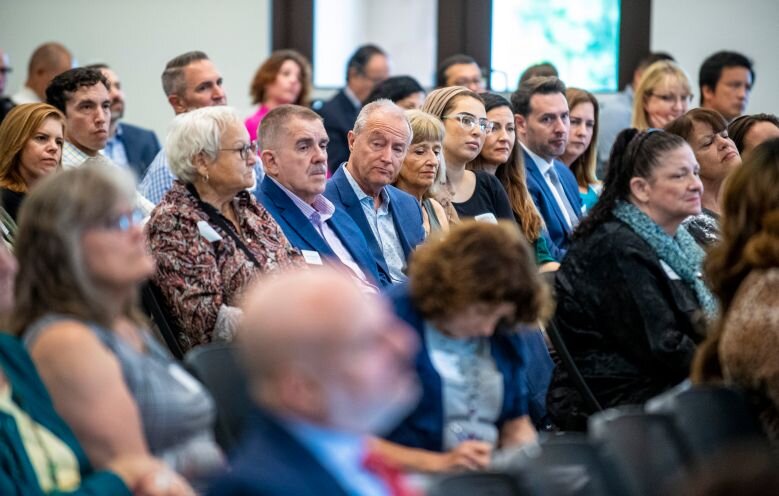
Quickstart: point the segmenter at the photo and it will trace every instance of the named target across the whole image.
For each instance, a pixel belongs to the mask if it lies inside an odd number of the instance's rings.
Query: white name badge
[[[198,393],[202,391],[202,386],[198,381],[177,364],[170,364],[168,369],[171,376],[191,393]]]
[[[323,265],[323,263],[320,255],[317,251],[307,250],[301,250],[305,260],[308,264],[315,265]]]
[[[489,212],[475,216],[474,218],[476,221],[489,223],[496,224],[498,223],[497,219],[493,213]]]
[[[214,242],[219,241],[223,239],[213,228],[208,222],[204,221],[198,221],[197,225],[200,235],[210,242]]]

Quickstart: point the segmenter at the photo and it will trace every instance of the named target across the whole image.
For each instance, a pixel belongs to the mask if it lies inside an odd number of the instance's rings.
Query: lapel
[[[398,198],[399,195],[395,194],[394,188],[392,185],[384,187],[390,199],[389,210],[392,217],[394,226],[397,233],[406,259],[409,257],[411,250],[411,244],[407,238],[405,231],[399,220],[413,218],[405,212],[400,198]]]
[[[569,232],[568,224],[556,200],[538,166],[530,155],[523,149],[526,166],[526,170],[533,178],[537,183],[549,211],[553,212],[554,216],[561,227],[564,234]]]

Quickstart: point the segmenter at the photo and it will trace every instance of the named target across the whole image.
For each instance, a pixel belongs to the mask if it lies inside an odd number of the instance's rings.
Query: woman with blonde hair
[[[585,212],[590,210],[598,200],[601,184],[596,176],[597,158],[597,139],[599,128],[599,103],[593,94],[583,89],[568,87],[566,93],[570,115],[570,127],[569,138],[565,152],[559,159],[570,168],[577,180],[580,195]]]
[[[645,130],[651,128],[663,128],[666,124],[682,115],[686,112],[693,97],[689,78],[681,67],[672,61],[664,60],[653,63],[645,70],[636,89],[634,99],[631,126],[639,130]]]

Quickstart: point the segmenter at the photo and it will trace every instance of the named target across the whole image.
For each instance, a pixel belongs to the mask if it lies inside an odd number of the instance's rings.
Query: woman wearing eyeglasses
[[[663,128],[666,124],[687,112],[692,96],[690,81],[683,69],[674,62],[663,60],[650,65],[643,73],[634,96],[633,113],[631,126],[640,130],[651,128]]]
[[[21,337],[59,413],[71,428],[95,468],[106,468],[118,457],[155,455],[192,481],[200,480],[223,465],[223,455],[213,439],[214,405],[210,395],[155,341],[136,305],[138,286],[154,272],[154,262],[147,250],[139,214],[133,213],[134,183],[128,171],[91,164],[45,177],[29,194],[21,208],[16,243],[18,262],[14,307],[9,324],[11,332]],[[59,472],[58,460],[48,448],[41,448],[47,473]]]
[[[244,287],[257,275],[303,264],[302,255],[293,248],[274,219],[247,190],[255,185],[256,143],[250,141],[247,130],[233,109],[219,106],[199,109],[177,116],[173,123],[166,142],[170,169],[178,179],[153,212],[147,226],[148,242],[158,267],[152,280],[160,289],[181,330],[177,338],[184,352],[199,344],[231,339],[240,313],[237,303]]]
[[[443,144],[443,155],[446,171],[446,189],[450,195],[453,206],[460,218],[471,218],[495,222],[498,218],[513,219],[513,212],[506,193],[498,179],[492,174],[467,170],[465,166],[479,155],[484,145],[487,134],[491,132],[493,125],[488,119],[483,100],[480,96],[464,87],[454,86],[435,90],[430,93],[424,103],[422,110],[436,116],[444,123],[445,133]]]

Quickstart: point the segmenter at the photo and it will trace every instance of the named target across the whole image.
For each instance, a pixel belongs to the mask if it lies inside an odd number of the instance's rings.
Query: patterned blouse
[[[161,290],[182,331],[177,338],[184,352],[198,345],[221,339],[230,339],[232,335],[221,335],[217,325],[218,317],[226,307],[236,307],[243,290],[257,275],[305,265],[302,254],[289,243],[282,230],[265,208],[258,203],[250,193],[243,191],[236,196],[234,204],[245,244],[262,266],[257,268],[228,233],[215,223],[208,221],[208,215],[199,207],[198,200],[189,192],[184,184],[177,180],[152,213],[146,227],[148,242],[157,264],[154,282]]]

